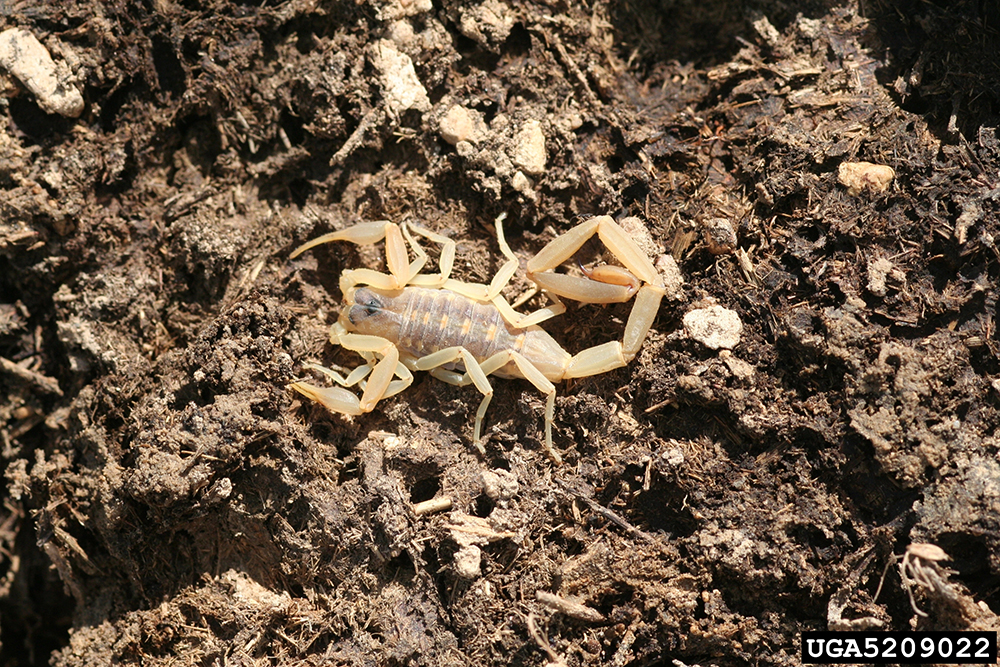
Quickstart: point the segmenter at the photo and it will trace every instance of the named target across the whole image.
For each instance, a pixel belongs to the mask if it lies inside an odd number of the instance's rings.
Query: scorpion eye
[[[359,321],[377,314],[383,309],[382,304],[377,295],[367,289],[359,289],[355,295],[355,306],[352,307],[349,314],[349,319],[352,324],[357,324]]]

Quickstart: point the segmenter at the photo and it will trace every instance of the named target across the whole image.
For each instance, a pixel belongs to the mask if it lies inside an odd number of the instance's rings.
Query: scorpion
[[[552,444],[556,382],[604,373],[627,365],[638,353],[654,320],[665,291],[664,282],[647,256],[610,216],[595,216],[559,235],[527,262],[526,277],[534,285],[515,305],[520,305],[541,291],[553,302],[527,315],[519,312],[500,294],[520,265],[505,239],[502,224],[506,216],[502,213],[495,223],[499,247],[506,260],[489,285],[459,281],[450,277],[456,254],[456,241],[411,223],[364,222],[313,239],[293,250],[290,260],[319,245],[341,240],[365,246],[384,241],[387,274],[367,268],[344,269],[339,280],[345,306],[328,334],[333,344],[358,353],[365,361],[346,375],[317,364],[304,365],[332,379],[337,386],[321,387],[299,380],[289,387],[337,414],[358,415],[372,411],[380,400],[399,394],[413,382],[412,371],[427,371],[434,377],[459,387],[473,384],[483,397],[475,416],[473,441],[482,454],[481,427],[494,392],[488,376],[525,379],[546,396],[544,450],[556,462],[563,460]],[[583,303],[607,304],[635,299],[622,338],[570,354],[538,325],[566,310],[560,297]],[[622,266],[604,265],[584,270],[584,277],[554,272],[596,234]],[[415,237],[422,237],[440,246],[438,273],[420,274],[429,257]],[[361,391],[360,398],[347,388],[357,385]],[[407,245],[415,257],[411,262]]]

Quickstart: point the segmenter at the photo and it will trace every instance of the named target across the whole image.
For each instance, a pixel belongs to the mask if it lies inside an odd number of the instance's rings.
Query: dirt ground
[[[1000,12],[995,3],[964,0],[669,1],[445,0],[194,0],[42,2],[0,0],[0,29],[12,45],[0,63],[0,435],[6,482],[0,527],[0,661],[4,665],[219,664],[468,665],[797,665],[801,631],[830,629],[997,629],[1000,624],[1000,341],[995,318],[1000,263]],[[481,455],[471,440],[479,393],[419,373],[411,388],[358,418],[336,416],[287,389],[295,379],[322,380],[306,364],[354,366],[359,360],[326,339],[342,306],[338,278],[343,268],[382,268],[382,248],[330,243],[290,260],[290,251],[311,238],[365,220],[414,221],[457,241],[456,278],[488,283],[503,262],[492,221],[502,212],[509,243],[523,263],[556,235],[591,216],[638,217],[653,260],[684,279],[663,303],[638,358],[624,369],[559,384],[553,429],[560,465],[544,453],[544,396],[525,381],[496,379]],[[572,352],[621,337],[631,304],[571,306],[544,326]],[[713,350],[684,318],[714,305],[740,318],[740,339]],[[31,33],[52,58],[41,67],[57,86],[20,73]],[[577,256],[586,265],[602,259],[596,240]],[[512,300],[528,286],[521,272],[506,293]]]

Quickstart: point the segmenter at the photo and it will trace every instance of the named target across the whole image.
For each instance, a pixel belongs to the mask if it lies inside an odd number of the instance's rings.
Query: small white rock
[[[539,121],[529,119],[515,135],[513,142],[512,161],[522,170],[530,175],[536,176],[541,174],[545,171],[546,159],[545,137]]]
[[[388,32],[389,39],[399,46],[404,47],[412,43],[416,35],[415,31],[411,23],[405,20],[398,20],[393,22],[389,25]]]
[[[728,350],[721,350],[718,357],[723,361],[734,376],[742,380],[747,380],[754,376],[756,370],[750,364],[736,357]]]
[[[486,132],[486,126],[482,114],[476,111],[468,109],[460,105],[453,105],[439,124],[439,130],[443,139],[452,145],[456,145],[460,142],[467,142],[474,143],[481,140]]]
[[[781,44],[781,34],[773,25],[766,16],[762,16],[751,23],[761,38],[770,46],[774,48]]]
[[[383,21],[389,21],[413,16],[430,11],[433,7],[432,0],[373,0],[371,4],[375,7],[376,15],[376,19]]]
[[[490,129],[495,132],[498,133],[505,131],[511,124],[511,120],[506,114],[498,113],[493,118],[490,123]]]
[[[378,41],[374,46],[372,57],[374,67],[379,72],[386,104],[390,114],[397,116],[409,109],[416,109],[420,111],[429,111],[431,105],[427,92],[416,74],[412,60],[409,56],[398,51],[392,41],[384,39]]]
[[[687,336],[713,350],[726,349],[731,349],[739,343],[743,325],[737,313],[721,306],[716,305],[706,308],[700,308],[689,311],[683,318],[683,326]]]
[[[59,78],[57,66],[46,49],[33,34],[23,29],[13,28],[0,32],[0,64],[18,79],[35,96],[40,107],[48,113],[57,113],[66,117],[77,118],[84,110],[84,100],[79,90],[74,86],[66,83]]]
[[[895,267],[891,261],[883,257],[880,257],[873,260],[869,261],[867,268],[868,282],[868,290],[874,295],[880,297],[884,297],[887,292],[886,276],[894,271]]]
[[[522,171],[518,170],[511,178],[511,186],[517,191],[527,196],[534,197],[533,184],[531,181]]]
[[[583,125],[583,116],[575,111],[559,117],[555,122],[557,129],[564,134],[568,134],[577,130]]]
[[[679,467],[684,463],[685,459],[684,449],[678,446],[674,446],[663,450],[660,454],[661,459],[671,467]]]
[[[458,26],[460,32],[464,35],[483,45],[499,44],[507,39],[515,22],[515,16],[510,7],[498,0],[486,0],[479,3],[470,3],[469,7],[462,11]]]
[[[668,254],[662,254],[656,258],[654,265],[664,282],[665,292],[668,298],[672,299],[676,299],[680,297],[684,281],[682,273],[678,265],[672,256]]]
[[[471,117],[467,109],[459,105],[454,105],[449,110],[445,116],[439,123],[439,130],[442,138],[450,144],[455,145],[460,141],[465,141],[471,133],[473,125]]]
[[[519,489],[519,485],[516,475],[506,470],[501,469],[483,471],[481,475],[482,485],[483,490],[486,495],[493,500],[506,500],[514,497],[517,493]]]
[[[481,565],[482,551],[478,546],[472,545],[461,547],[454,555],[454,567],[456,575],[465,579],[474,579],[479,577],[481,573]]]
[[[856,196],[863,189],[868,189],[876,193],[881,193],[886,191],[895,177],[894,169],[886,165],[879,165],[868,162],[845,162],[840,164],[838,168],[838,181],[847,187],[849,195]]]

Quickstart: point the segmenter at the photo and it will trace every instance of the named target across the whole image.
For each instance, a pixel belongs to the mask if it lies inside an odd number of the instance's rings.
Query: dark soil
[[[509,0],[88,1],[39,3],[0,0],[0,29],[25,28],[42,42],[87,103],[79,119],[49,114],[16,77],[0,70],[0,435],[7,479],[0,525],[0,660],[4,664],[696,665],[797,664],[801,631],[852,628],[997,629],[1000,609],[1000,340],[995,321],[1000,258],[1000,14],[995,2],[904,0],[569,2]],[[382,268],[381,249],[330,243],[290,261],[291,250],[317,235],[366,220],[414,221],[458,241],[456,278],[487,283],[503,261],[492,223],[501,212],[512,249],[524,261],[561,231],[592,215],[637,216],[684,276],[684,287],[663,305],[640,354],[624,369],[559,385],[553,439],[565,462],[557,465],[543,452],[543,396],[525,381],[496,379],[481,455],[470,439],[479,393],[419,374],[413,386],[359,418],[337,416],[287,390],[309,362],[355,366],[359,358],[328,344],[326,330],[340,312],[339,273],[346,268]],[[576,307],[544,325],[573,352],[620,337],[630,305]],[[733,350],[713,351],[684,333],[684,314],[715,303],[737,313],[744,329]],[[837,177],[842,164],[863,161],[896,170],[889,187],[847,188]],[[545,164],[532,172],[518,156],[521,130],[536,123],[545,138]],[[905,566],[936,572],[940,586],[910,586],[915,610],[894,558],[911,549]],[[466,142],[441,132],[456,104],[469,111]],[[445,496],[451,509],[421,514],[415,504]],[[945,550],[950,561],[912,558],[929,544]],[[589,263],[601,252],[595,241],[579,257]]]

